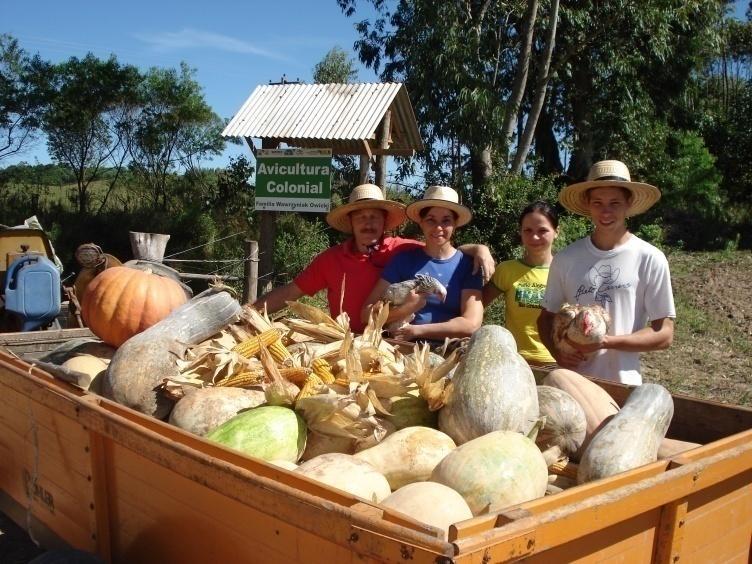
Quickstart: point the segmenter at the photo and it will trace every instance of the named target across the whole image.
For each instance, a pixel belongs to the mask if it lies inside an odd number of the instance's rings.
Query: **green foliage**
[[[636,233],[637,236],[658,248],[663,250],[665,238],[663,227],[659,224],[655,223],[645,224],[640,226]]]
[[[354,60],[348,56],[346,52],[339,46],[335,46],[330,50],[320,62],[316,64],[313,70],[313,82],[320,84],[338,83],[342,84],[355,82],[357,79],[357,71]]]
[[[721,176],[715,165],[715,159],[706,148],[702,138],[691,132],[674,131],[667,133],[663,151],[657,151],[649,163],[645,178],[661,189],[662,197],[658,204],[648,213],[633,220],[636,225],[660,221],[666,225],[666,241],[673,245],[680,240],[690,249],[717,247],[729,235],[726,231],[726,202],[720,189]]]
[[[551,178],[531,179],[512,176],[500,176],[490,181],[485,191],[475,194],[471,205],[474,212],[473,221],[467,226],[459,230],[456,236],[456,244],[479,243],[488,245],[497,261],[506,260],[519,254],[517,250],[519,243],[519,214],[526,205],[536,200],[555,202],[558,189]]]
[[[588,218],[568,213],[560,216],[559,221],[559,235],[555,241],[553,247],[554,254],[574,241],[581,239],[589,235],[592,229],[592,225]]]
[[[320,220],[307,221],[299,214],[288,213],[280,216],[274,252],[274,270],[277,276],[276,284],[281,284],[289,282],[309,264],[316,254],[321,252],[330,246],[326,227]]]
[[[37,136],[43,110],[48,101],[46,83],[50,65],[37,56],[32,58],[20,47],[17,40],[8,34],[0,34],[0,160],[21,153],[34,142]]]
[[[127,136],[132,110],[136,102],[136,90],[140,77],[138,70],[132,66],[119,64],[114,55],[104,62],[90,53],[84,59],[73,57],[55,66],[51,86],[51,101],[43,116],[43,129],[47,136],[48,149],[55,162],[70,169],[76,180],[78,210],[82,215],[90,209],[89,185],[100,178],[104,169],[110,167],[120,170],[127,157]]]
[[[140,111],[133,130],[130,151],[132,157],[131,168],[140,178],[153,203],[163,210],[169,209],[175,186],[170,175],[181,168],[188,171],[196,171],[199,167],[200,160],[208,156],[220,154],[225,145],[220,135],[224,124],[223,120],[213,112],[204,99],[200,84],[194,78],[195,71],[189,68],[185,63],[181,63],[180,70],[151,68],[140,83]]]

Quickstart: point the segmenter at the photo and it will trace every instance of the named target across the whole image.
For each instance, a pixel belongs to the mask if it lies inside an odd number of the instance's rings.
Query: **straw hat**
[[[616,160],[603,160],[592,165],[585,182],[576,183],[562,189],[559,195],[559,201],[566,209],[580,215],[589,217],[590,213],[588,208],[587,191],[592,188],[601,187],[623,187],[629,190],[632,195],[631,205],[627,211],[627,216],[634,216],[645,212],[659,200],[661,196],[659,189],[652,185],[631,181],[629,170],[625,164]]]
[[[468,208],[460,204],[458,194],[454,189],[444,186],[429,186],[426,190],[422,199],[412,203],[407,206],[406,211],[407,217],[418,224],[421,220],[420,215],[420,211],[425,208],[436,207],[442,207],[454,211],[457,215],[456,227],[460,227],[470,222],[472,218],[472,213]]]
[[[327,223],[336,230],[346,233],[352,233],[352,226],[349,216],[351,212],[363,209],[380,209],[386,212],[384,230],[390,230],[394,229],[404,222],[406,218],[403,204],[385,199],[381,188],[372,184],[362,184],[354,188],[350,196],[347,204],[340,205],[328,213],[326,217]]]

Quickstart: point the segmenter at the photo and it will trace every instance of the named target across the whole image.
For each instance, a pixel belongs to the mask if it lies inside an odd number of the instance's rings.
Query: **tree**
[[[137,91],[140,75],[135,67],[118,63],[114,55],[107,60],[100,60],[90,53],[83,60],[73,57],[54,67],[51,88],[53,96],[43,116],[43,128],[48,138],[48,148],[53,159],[71,170],[76,178],[78,209],[82,215],[90,209],[90,188],[93,182],[100,179],[106,168],[110,175],[108,190],[100,204],[100,210],[118,179],[128,154],[130,136],[137,99]]]
[[[378,16],[373,22],[365,20],[355,25],[361,36],[356,45],[361,61],[380,72],[381,79],[406,82],[428,151],[421,156],[430,177],[447,178],[458,184],[467,161],[471,174],[473,190],[470,196],[483,190],[496,168],[505,172],[515,126],[520,130],[526,110],[523,103],[535,59],[543,59],[536,66],[545,68],[549,53],[540,37],[545,30],[552,46],[551,22],[556,25],[556,11],[548,2],[539,4],[538,0],[443,2],[422,1],[393,3],[382,0],[370,0]],[[357,0],[337,0],[347,15],[355,13]],[[545,29],[536,23],[539,11],[552,14]],[[538,96],[545,96],[545,86]]]
[[[571,157],[567,173],[573,179],[583,179],[593,161],[610,156],[628,157],[617,151],[627,145],[637,148],[651,129],[651,122],[661,123],[671,119],[670,114],[696,72],[704,65],[708,45],[716,41],[724,3],[718,0],[696,0],[690,3],[679,0],[646,0],[638,6],[627,0],[605,3],[588,2],[563,5],[556,48],[552,59],[553,91],[548,111],[559,130],[562,144],[571,145]],[[630,158],[645,161],[645,155],[631,154]]]
[[[0,33],[0,160],[12,155],[20,154],[35,141],[40,123],[40,119],[47,100],[45,85],[49,74],[50,65],[37,56],[30,58],[26,52],[20,48],[17,40],[9,35]]]
[[[328,52],[320,62],[316,64],[313,70],[313,81],[318,84],[337,83],[343,84],[357,81],[357,71],[354,60],[348,56],[346,52],[337,45]]]
[[[220,134],[225,123],[205,102],[200,86],[193,77],[195,71],[189,68],[185,63],[181,63],[180,70],[152,68],[146,75],[140,87],[140,110],[133,132],[133,141],[130,147],[132,169],[136,172],[151,196],[153,204],[167,210],[171,192],[170,181],[174,172],[181,169],[191,173],[198,173],[201,160],[207,156],[220,154],[226,144]]]

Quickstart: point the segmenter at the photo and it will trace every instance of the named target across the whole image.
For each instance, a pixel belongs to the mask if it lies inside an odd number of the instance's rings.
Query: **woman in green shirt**
[[[548,350],[541,341],[537,329],[537,319],[541,311],[541,302],[545,293],[549,267],[553,258],[552,245],[558,234],[558,214],[551,205],[543,201],[537,201],[527,206],[522,212],[519,221],[521,239],[524,250],[522,259],[505,261],[498,265],[491,280],[483,287],[482,304],[486,306],[503,293],[505,300],[505,326],[513,335],[517,343],[518,351],[532,367],[537,379],[550,369],[555,363]]]

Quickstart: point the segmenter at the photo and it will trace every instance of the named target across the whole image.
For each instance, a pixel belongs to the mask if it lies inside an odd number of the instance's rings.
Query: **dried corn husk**
[[[295,403],[295,399],[301,389],[282,377],[273,358],[267,349],[263,344],[260,353],[260,361],[271,382],[264,387],[267,405],[292,407]]]
[[[310,430],[327,435],[363,440],[373,437],[379,441],[386,435],[387,430],[380,419],[376,417],[377,409],[374,405],[373,400],[376,394],[369,394],[368,385],[351,383],[347,394],[339,394],[330,388],[328,392],[299,400],[294,408],[305,420]]]
[[[430,347],[426,344],[420,345],[415,343],[413,355],[405,358],[405,373],[408,377],[412,377],[418,386],[421,396],[427,401],[430,411],[436,411],[445,405],[447,399],[451,393],[452,384],[449,378],[449,374],[458,363],[461,355],[461,349],[455,349],[445,361],[432,367],[429,359]]]

